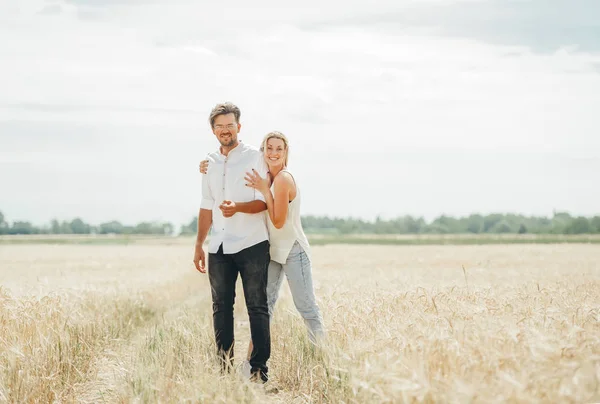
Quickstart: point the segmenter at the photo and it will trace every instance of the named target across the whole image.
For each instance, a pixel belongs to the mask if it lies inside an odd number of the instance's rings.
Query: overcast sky
[[[459,215],[498,212],[550,215],[556,209],[582,215],[600,214],[600,3],[596,0],[427,0],[339,1],[305,0],[299,2],[230,0],[226,2],[127,0],[0,0],[0,209],[9,220],[28,220],[38,224],[80,217],[94,224],[115,219],[131,225],[143,220],[168,220],[180,225],[196,215],[200,200],[199,160],[218,146],[206,118],[216,102],[230,100],[242,109],[242,140],[256,145],[269,130],[281,130],[291,141],[290,167],[303,189],[303,214],[389,218],[407,214],[431,218],[441,214]]]

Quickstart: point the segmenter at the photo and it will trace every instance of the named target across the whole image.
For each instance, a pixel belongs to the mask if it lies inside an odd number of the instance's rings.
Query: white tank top
[[[266,211],[270,243],[270,254],[272,260],[282,264],[286,263],[289,254],[296,240],[308,255],[310,255],[308,240],[303,230],[301,222],[300,214],[301,196],[299,187],[296,182],[296,195],[293,201],[289,203],[286,221],[281,229],[276,229]],[[281,172],[287,172],[291,175],[286,169]],[[272,185],[272,191],[275,185]]]

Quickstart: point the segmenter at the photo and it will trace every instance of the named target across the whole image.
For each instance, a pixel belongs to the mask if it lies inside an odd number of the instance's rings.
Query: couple
[[[215,105],[209,119],[212,130],[221,146],[202,162],[202,199],[199,214],[194,263],[198,271],[206,274],[207,268],[203,245],[210,229],[212,229],[208,251],[208,272],[212,295],[215,339],[223,370],[230,370],[233,364],[234,336],[233,309],[237,277],[240,273],[250,323],[251,339],[248,358],[252,380],[265,383],[268,379],[267,363],[271,352],[270,321],[285,272],[297,310],[305,320],[311,341],[315,343],[324,336],[323,321],[315,299],[309,255],[309,244],[301,226],[300,213],[300,191],[287,167],[289,148],[287,138],[279,132],[271,132],[264,138],[260,151],[238,140],[237,136],[241,128],[239,108],[231,103]]]

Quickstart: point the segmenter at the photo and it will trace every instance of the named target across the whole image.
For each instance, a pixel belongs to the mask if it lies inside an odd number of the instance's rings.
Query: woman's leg
[[[272,319],[275,305],[278,299],[281,287],[283,280],[283,265],[275,261],[271,260],[268,269],[267,292],[267,301],[268,305],[269,315]]]
[[[273,314],[274,307],[279,295],[279,293],[283,279],[283,268],[282,264],[276,262],[271,260],[269,264],[268,270],[267,289],[267,297],[268,309],[270,318],[272,318]],[[252,341],[250,341],[248,349],[248,360],[250,357],[250,355],[253,349]]]
[[[312,279],[312,270],[310,260],[308,256],[301,246],[296,242],[289,255],[286,263],[283,268],[287,278],[296,308],[303,318],[308,329],[309,338],[311,342],[316,343],[325,336],[323,321],[319,308],[316,301]]]

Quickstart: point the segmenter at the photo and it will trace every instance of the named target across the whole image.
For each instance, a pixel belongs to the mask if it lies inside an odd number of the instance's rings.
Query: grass
[[[313,247],[312,256],[316,289],[328,334],[326,343],[318,349],[310,345],[303,322],[296,313],[286,285],[272,324],[272,355],[269,363],[271,380],[266,388],[243,381],[237,373],[222,375],[217,371],[212,326],[210,289],[207,278],[191,269],[191,244],[155,245],[29,245],[4,245],[0,251],[0,327],[0,402],[240,402],[351,403],[374,402],[596,402],[600,401],[600,249],[596,244],[411,246],[364,245],[330,245]],[[239,287],[235,313],[237,363],[243,355],[249,338],[242,291]]]
[[[381,235],[315,236],[310,237],[310,241],[311,245],[345,244],[364,245],[488,245],[493,244],[497,245],[512,244],[545,244],[568,243],[581,243],[600,244],[600,235],[554,235],[550,234],[536,235],[473,235],[451,234],[449,235]]]
[[[333,244],[386,245],[476,245],[499,244],[545,244],[568,243],[581,243],[600,244],[600,235],[596,234],[576,235],[548,234],[526,234],[522,235],[514,234],[445,234],[401,235],[365,234],[344,235],[308,234],[310,244],[316,246]],[[0,245],[5,244],[70,244],[95,245],[161,244],[169,245],[178,244],[189,244],[193,238],[188,236],[177,237],[133,235],[19,235],[15,236],[0,236]]]
[[[129,337],[136,328],[153,318],[155,313],[146,307],[144,302],[123,297],[109,298],[103,296],[62,298],[57,296],[34,297],[15,299],[3,289],[0,293],[0,327],[4,331],[0,343],[0,380],[0,399],[12,402],[40,402],[72,401],[77,398],[77,386],[95,377],[94,362],[105,350]]]

